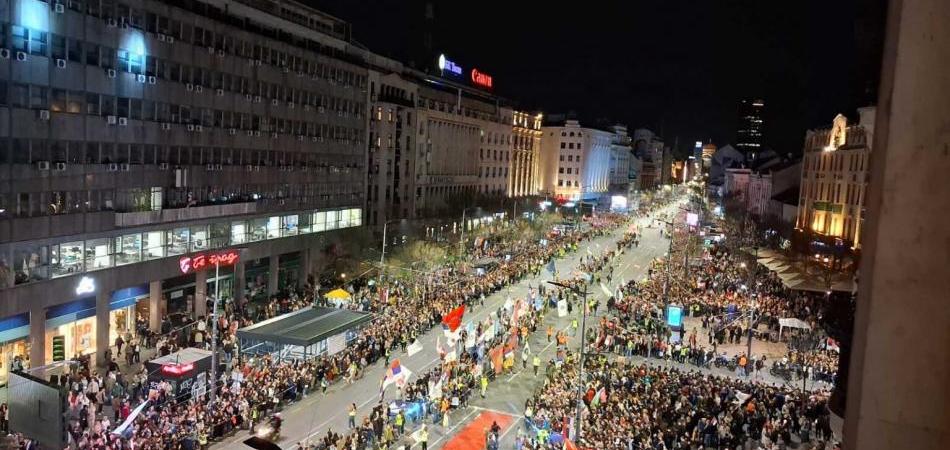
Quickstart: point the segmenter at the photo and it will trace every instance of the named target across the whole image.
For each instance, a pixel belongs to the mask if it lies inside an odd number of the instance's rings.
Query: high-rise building
[[[755,159],[755,154],[761,151],[763,136],[763,119],[764,101],[760,99],[744,99],[739,103],[738,120],[738,127],[735,148],[744,155],[747,161],[751,161]]]
[[[541,128],[543,116],[539,114],[531,114],[524,112],[514,111],[512,118],[513,122],[512,127],[512,154],[510,168],[508,196],[512,197],[533,196],[539,193],[541,186],[540,166],[541,148],[541,139],[542,133]]]
[[[306,276],[319,255],[316,249],[332,230],[361,226],[366,162],[367,52],[350,41],[348,23],[291,1],[256,0],[252,2],[130,0],[126,2],[50,2],[11,0],[3,11],[0,68],[0,90],[5,91],[0,111],[5,119],[0,138],[0,321],[19,324],[0,347],[0,360],[9,361],[14,353],[27,357],[33,367],[52,362],[54,341],[66,350],[57,359],[92,353],[102,356],[119,333],[134,332],[137,317],[146,318],[151,329],[158,331],[164,318],[177,312],[205,316],[210,291],[225,299],[269,294]],[[223,261],[219,276],[205,269]],[[10,364],[0,364],[0,382]]]
[[[875,107],[859,108],[860,119],[857,124],[849,124],[847,118],[840,114],[834,118],[831,128],[807,131],[805,141],[802,165],[797,229],[809,228],[819,235],[835,239],[854,248],[861,248],[861,230],[864,222],[866,192],[870,174],[869,165],[872,148],[875,113]]]

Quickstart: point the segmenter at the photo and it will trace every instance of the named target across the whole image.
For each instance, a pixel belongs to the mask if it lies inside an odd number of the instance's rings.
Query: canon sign
[[[481,72],[473,68],[471,72],[471,79],[473,83],[482,87],[489,88],[493,88],[493,80],[491,76],[487,74]]]

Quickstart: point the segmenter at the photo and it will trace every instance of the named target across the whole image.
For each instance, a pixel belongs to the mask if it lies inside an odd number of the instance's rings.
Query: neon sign
[[[440,54],[438,61],[438,66],[441,71],[446,72],[446,71],[452,73],[456,75],[462,75],[462,68],[454,63],[453,61],[447,59],[444,54]]]
[[[238,261],[240,254],[238,250],[227,250],[227,251],[212,253],[201,253],[189,256],[184,256],[179,259],[179,266],[182,273],[186,274],[215,266],[225,266],[234,264]]]
[[[85,276],[80,279],[80,281],[75,289],[76,295],[81,295],[93,293],[96,289],[95,282],[92,278]]]
[[[178,376],[189,372],[194,370],[194,363],[187,363],[185,364],[164,365],[160,368],[162,373],[168,375],[173,375]]]
[[[476,69],[472,69],[471,74],[471,79],[474,84],[487,88],[493,88],[493,80],[491,76],[487,74],[481,72]]]

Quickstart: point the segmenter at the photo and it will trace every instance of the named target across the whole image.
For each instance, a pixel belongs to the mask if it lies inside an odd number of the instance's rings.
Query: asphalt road
[[[306,398],[284,410],[283,417],[282,437],[278,443],[282,448],[291,449],[299,442],[323,437],[329,428],[343,433],[347,428],[347,404],[356,403],[360,419],[369,413],[379,400],[379,383],[385,372],[384,364],[378,363],[366,369],[363,377],[350,385],[337,384],[328,389],[327,394],[312,393]],[[510,431],[522,426],[520,419],[526,399],[531,395],[540,379],[534,377],[530,363],[527,370],[499,376],[489,385],[486,399],[480,399],[477,394],[470,399],[468,408],[451,412],[449,429],[444,430],[440,424],[429,425],[429,449],[442,448],[453,436],[482,411],[496,411],[511,415],[516,421],[505,431]],[[639,247],[628,250],[615,261],[614,283],[622,279],[627,281],[644,276],[651,259],[666,252],[668,240],[660,237],[658,229],[646,229]],[[483,320],[492,312],[502,306],[509,295],[513,298],[525,297],[530,289],[554,278],[546,270],[540,276],[527,278],[486,298],[484,306],[467,309],[463,323],[475,320]],[[411,356],[396,351],[393,356],[414,373],[421,373],[439,363],[435,340],[444,333],[438,326],[427,333],[419,337],[423,350]],[[589,254],[600,255],[608,248],[612,248],[625,231],[625,226],[610,234],[582,244],[578,250],[555,262],[559,275],[571,274],[577,266],[581,257]],[[532,353],[540,352],[545,365],[553,356],[555,348],[547,343],[544,330],[549,323],[560,329],[570,327],[571,315],[561,318],[549,313],[544,326],[529,338]],[[247,448],[241,442],[249,436],[243,430],[230,439],[215,444],[213,448]],[[513,448],[515,433],[505,432],[502,448]],[[403,438],[406,449],[419,448],[408,438]],[[591,286],[591,295],[605,297],[598,287]],[[392,385],[386,392],[387,401],[396,396]],[[414,430],[417,425],[407,425],[407,434]],[[579,317],[581,308],[574,308],[573,315]],[[516,366],[520,368],[520,350],[516,358]],[[576,346],[579,339],[572,339],[571,344]]]

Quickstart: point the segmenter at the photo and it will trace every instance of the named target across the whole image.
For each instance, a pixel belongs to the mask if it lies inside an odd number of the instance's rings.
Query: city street
[[[340,383],[331,387],[326,394],[312,393],[305,399],[285,409],[283,413],[284,422],[280,444],[283,448],[291,448],[298,443],[314,436],[324,435],[328,429],[343,431],[347,426],[347,407],[356,402],[359,417],[366,415],[380,401],[379,384],[385,373],[385,365],[376,364],[365,370],[364,376],[350,385]],[[430,448],[449,448],[452,438],[484,413],[500,413],[516,419],[523,413],[524,401],[530,396],[539,380],[532,375],[530,363],[527,370],[517,370],[512,374],[502,375],[489,385],[486,400],[472,396],[469,408],[452,412],[449,430],[443,430],[441,425],[430,426]],[[646,229],[639,247],[626,251],[615,263],[615,281],[623,279],[628,281],[644,275],[652,258],[663,255],[666,250],[667,240],[661,237],[657,228]],[[466,312],[463,323],[485,319],[490,313],[503,305],[507,297],[517,298],[527,296],[528,290],[554,278],[546,270],[540,276],[527,278],[516,284],[486,297],[484,306]],[[589,254],[598,255],[613,247],[615,242],[626,231],[626,227],[621,227],[610,234],[582,244],[578,250],[555,262],[559,276],[571,276],[581,257]],[[396,351],[392,358],[399,358],[403,365],[414,373],[421,373],[439,363],[435,341],[444,333],[440,327],[435,327],[419,339],[424,349],[411,357]],[[545,364],[554,354],[555,346],[547,343],[544,330],[540,328],[529,338],[532,352],[540,351]],[[546,316],[545,326],[552,324],[559,330],[569,327],[572,316],[560,317],[552,310]],[[232,447],[247,438],[247,432],[238,432],[234,437],[216,444],[214,448]],[[604,294],[598,286],[590,286],[590,295],[603,298]],[[386,392],[386,400],[392,400],[395,388],[390,386]],[[574,316],[579,317],[580,308],[574,308]],[[571,346],[577,346],[577,339],[571,339]],[[514,439],[513,434],[507,433],[506,440]],[[520,353],[516,367],[520,367]]]

